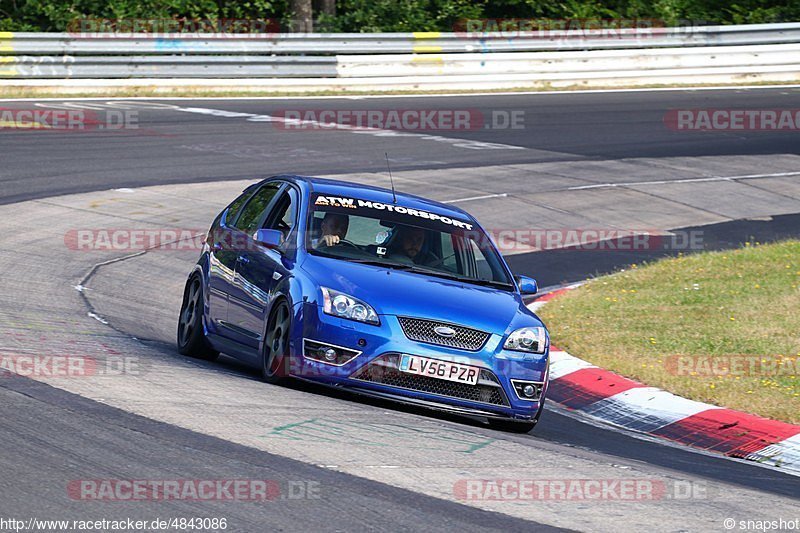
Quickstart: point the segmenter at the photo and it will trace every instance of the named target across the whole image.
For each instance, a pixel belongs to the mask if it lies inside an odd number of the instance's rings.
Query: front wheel
[[[287,375],[285,368],[288,352],[291,317],[289,305],[285,300],[280,300],[270,313],[263,345],[261,371],[262,379],[268,383],[277,384],[285,381]]]
[[[200,276],[196,275],[191,278],[185,289],[179,319],[177,337],[178,353],[211,361],[216,360],[220,353],[212,348],[205,337],[203,323],[204,301],[202,284]]]

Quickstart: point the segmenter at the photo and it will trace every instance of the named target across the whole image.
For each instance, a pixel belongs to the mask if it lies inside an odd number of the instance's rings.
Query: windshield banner
[[[331,208],[359,210],[372,212],[380,215],[380,212],[398,214],[407,217],[414,217],[440,223],[469,231],[473,229],[473,224],[468,222],[426,211],[403,206],[393,203],[383,203],[345,197],[323,195],[317,194],[314,198],[313,205],[318,208],[322,208],[327,211]],[[397,219],[402,217],[391,217]]]

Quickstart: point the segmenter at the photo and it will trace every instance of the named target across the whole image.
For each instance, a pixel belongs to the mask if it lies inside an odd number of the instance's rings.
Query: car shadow
[[[486,428],[490,429],[487,422],[480,417],[476,417],[455,413],[379,398],[337,387],[298,379],[289,379],[277,386],[284,388],[363,405],[369,405],[377,408],[412,414],[474,427]],[[178,353],[175,347],[163,341],[138,339],[143,343],[166,356],[190,363],[195,366],[217,372],[223,372],[233,376],[260,382],[261,378],[259,370],[223,353],[217,360],[212,362],[185,356]]]

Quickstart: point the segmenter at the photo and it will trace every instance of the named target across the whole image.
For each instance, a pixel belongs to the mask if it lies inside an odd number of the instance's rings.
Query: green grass
[[[800,423],[800,251],[800,240],[750,246],[731,251],[702,253],[663,260],[647,265],[635,265],[624,271],[598,278],[542,307],[541,315],[550,329],[553,344],[576,356],[639,381],[693,399],[789,422]],[[727,365],[735,355],[742,366],[731,371],[710,371],[693,365],[677,367],[677,358],[696,355],[703,361]]]

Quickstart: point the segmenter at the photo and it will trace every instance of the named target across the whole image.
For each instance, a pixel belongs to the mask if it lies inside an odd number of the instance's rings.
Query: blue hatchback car
[[[456,207],[385,189],[338,181],[294,176],[276,176],[252,185],[218,215],[208,233],[202,253],[186,284],[179,320],[178,347],[182,354],[213,360],[222,352],[259,367],[266,382],[276,383],[290,377],[317,382],[374,396],[487,418],[493,427],[510,431],[530,432],[540,417],[548,385],[549,335],[541,320],[524,305],[522,296],[537,292],[535,280],[513,275],[486,233],[472,216]]]

